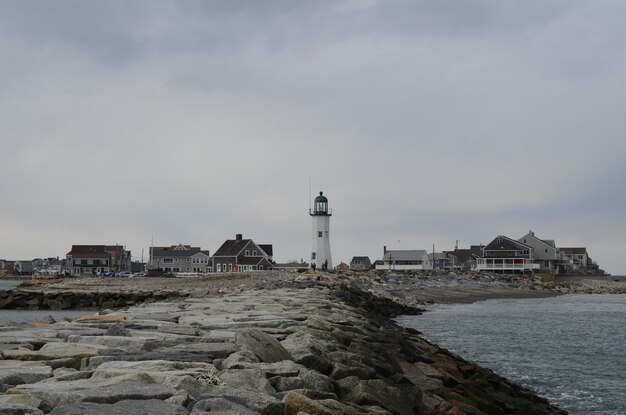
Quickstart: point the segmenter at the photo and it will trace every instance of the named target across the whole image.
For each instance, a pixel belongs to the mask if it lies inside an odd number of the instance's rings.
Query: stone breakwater
[[[415,313],[420,311],[353,288],[308,287],[246,290],[236,294],[222,295],[215,292],[201,298],[193,296],[143,304],[117,311],[105,311],[70,321],[57,322],[47,319],[31,325],[0,328],[0,414],[102,415],[139,414],[163,415],[240,414],[402,414],[530,414],[565,414],[541,399],[485,369],[469,363],[422,339],[417,332],[398,327],[388,317],[400,313]]]

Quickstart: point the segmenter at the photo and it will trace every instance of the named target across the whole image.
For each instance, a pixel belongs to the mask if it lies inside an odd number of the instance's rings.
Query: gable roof
[[[507,237],[502,235],[499,235],[492,241],[484,247],[484,251],[501,250],[508,245],[509,248],[528,250],[532,250],[532,247],[523,243]]]
[[[271,244],[258,244],[258,247],[262,250],[264,251],[267,256],[272,257],[273,255],[273,245]]]
[[[367,256],[354,256],[351,261],[351,262],[358,261],[370,261],[370,258]]]
[[[105,245],[72,245],[71,251],[67,253],[67,255],[86,254],[92,254],[97,253],[106,254]]]
[[[233,240],[226,240],[214,254],[214,256],[237,256],[246,246],[252,239],[235,239]]]
[[[533,239],[538,241],[543,244],[551,248],[555,248],[555,241],[553,240],[544,240],[537,237],[533,231],[529,231],[527,234],[522,237],[518,239],[518,242],[521,242],[525,239],[533,238]]]
[[[384,260],[409,261],[418,260],[422,260],[428,253],[424,250],[387,250],[383,257]]]

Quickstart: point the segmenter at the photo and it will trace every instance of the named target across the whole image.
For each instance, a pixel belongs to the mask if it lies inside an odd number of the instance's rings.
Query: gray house
[[[563,260],[569,262],[572,266],[572,271],[585,271],[590,261],[587,251],[586,247],[561,247],[560,251],[563,257]]]
[[[431,267],[426,250],[388,250],[384,247],[383,265],[376,265],[376,270],[426,270],[431,269]]]
[[[368,270],[372,268],[372,264],[369,257],[367,256],[354,256],[350,262],[350,269],[353,270]]]
[[[214,254],[212,259],[214,264],[215,272],[242,272],[266,270],[273,269],[273,264],[269,261],[268,253],[250,239],[243,239],[242,234],[237,234],[235,239],[231,240],[226,240]]]
[[[13,265],[13,272],[18,275],[32,275],[34,271],[33,264],[33,262],[29,260],[26,260],[22,261],[16,261]]]
[[[199,247],[193,247],[190,245],[179,244],[170,246],[160,247],[150,247],[150,260],[148,266],[149,269],[161,269],[166,272],[177,273],[185,273],[189,272],[204,273],[208,273],[213,271],[213,264],[208,250],[203,250]]]
[[[554,240],[544,240],[537,237],[533,231],[530,231],[525,235],[517,240],[533,248],[533,262],[538,265],[538,271],[541,272],[552,272],[550,273],[558,272],[559,268],[564,266],[561,263],[561,255],[559,250],[556,246]]]

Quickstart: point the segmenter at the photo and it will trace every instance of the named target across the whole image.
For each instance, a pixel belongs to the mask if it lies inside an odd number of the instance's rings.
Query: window
[[[248,250],[245,251],[245,256],[250,256],[250,251]]]
[[[228,271],[231,272],[232,272],[232,270],[233,264],[228,264]]]
[[[314,251],[311,255],[311,259],[314,260],[316,259],[316,254]]]
[[[85,259],[81,260],[81,265],[87,265],[87,261],[88,260]]]
[[[253,249],[252,256],[257,256],[257,252],[258,251],[254,250]]]
[[[221,272],[222,266],[221,268],[221,264],[217,264],[217,272]]]
[[[546,253],[548,253],[548,249],[546,247],[545,252]]]
[[[263,266],[261,265],[259,265],[258,268],[259,270],[263,270]]]
[[[323,236],[323,232],[321,231],[318,232],[318,237],[321,238]]]
[[[173,263],[173,259],[171,258],[164,258],[163,261],[164,264],[169,264]]]

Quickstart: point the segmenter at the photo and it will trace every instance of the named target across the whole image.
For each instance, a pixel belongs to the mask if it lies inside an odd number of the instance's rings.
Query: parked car
[[[131,277],[132,275],[133,274],[129,271],[121,271],[117,273],[117,277]]]

